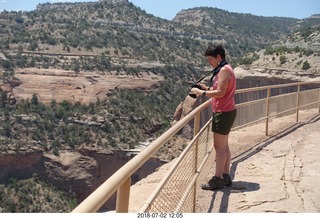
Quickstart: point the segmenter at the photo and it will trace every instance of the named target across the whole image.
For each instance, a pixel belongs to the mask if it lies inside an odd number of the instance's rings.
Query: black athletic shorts
[[[212,122],[212,130],[213,132],[225,135],[228,135],[235,120],[237,112],[236,108],[235,110],[228,112],[219,112],[213,113]]]

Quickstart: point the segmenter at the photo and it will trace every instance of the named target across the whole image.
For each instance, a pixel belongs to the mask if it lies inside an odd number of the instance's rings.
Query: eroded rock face
[[[193,98],[189,96],[187,96],[184,101],[179,104],[174,114],[172,125],[173,125],[177,122],[183,118],[188,114],[194,109],[209,99],[209,98],[201,96],[197,98]],[[193,135],[192,130],[193,132],[193,128],[194,122],[192,119],[182,130],[181,132],[182,136],[188,139],[192,139]],[[210,107],[201,112],[201,116],[200,127],[204,126],[205,124],[212,115],[212,111]]]
[[[30,151],[22,153],[5,153],[0,154],[0,183],[7,183],[10,178],[23,179],[30,178],[33,174],[37,174],[47,181],[50,184],[64,191],[69,192],[75,196],[79,203],[89,195],[113,174],[132,158],[134,155],[128,154],[128,152],[104,152],[85,149],[76,151],[60,151],[60,155],[58,156],[40,151]],[[150,158],[131,178],[133,184],[152,173],[164,163],[164,162],[156,158]],[[115,195],[103,206],[104,209],[111,210],[115,209]]]
[[[6,154],[2,153],[0,155],[0,183],[7,183],[10,178],[14,178],[23,179],[31,178],[34,173],[42,174],[44,169],[44,164],[43,155],[42,151],[38,150],[35,150],[31,152],[23,152],[15,153],[17,152],[7,153]]]

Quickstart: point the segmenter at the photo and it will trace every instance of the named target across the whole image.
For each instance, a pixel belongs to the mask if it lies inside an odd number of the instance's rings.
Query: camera
[[[197,88],[203,90],[201,86],[197,84],[194,84],[190,87],[193,88]],[[196,98],[197,96],[198,95],[194,94],[189,93],[189,96],[193,98]]]

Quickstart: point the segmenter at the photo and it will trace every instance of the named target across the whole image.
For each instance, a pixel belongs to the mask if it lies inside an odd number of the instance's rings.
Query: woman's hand
[[[204,90],[203,90],[196,88],[192,88],[189,93],[192,94],[194,94],[198,96],[201,96]]]
[[[199,83],[196,84],[199,86],[200,86],[202,90],[208,90],[208,88],[205,84]]]

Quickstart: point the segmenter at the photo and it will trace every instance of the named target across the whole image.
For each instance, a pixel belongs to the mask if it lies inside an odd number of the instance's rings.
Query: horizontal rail
[[[279,88],[286,87],[296,86],[300,85],[313,84],[320,84],[320,81],[315,81],[313,82],[299,82],[284,84],[273,85],[258,87],[248,88],[244,89],[240,89],[236,91],[236,94],[245,93],[255,91],[259,91],[263,90]]]

